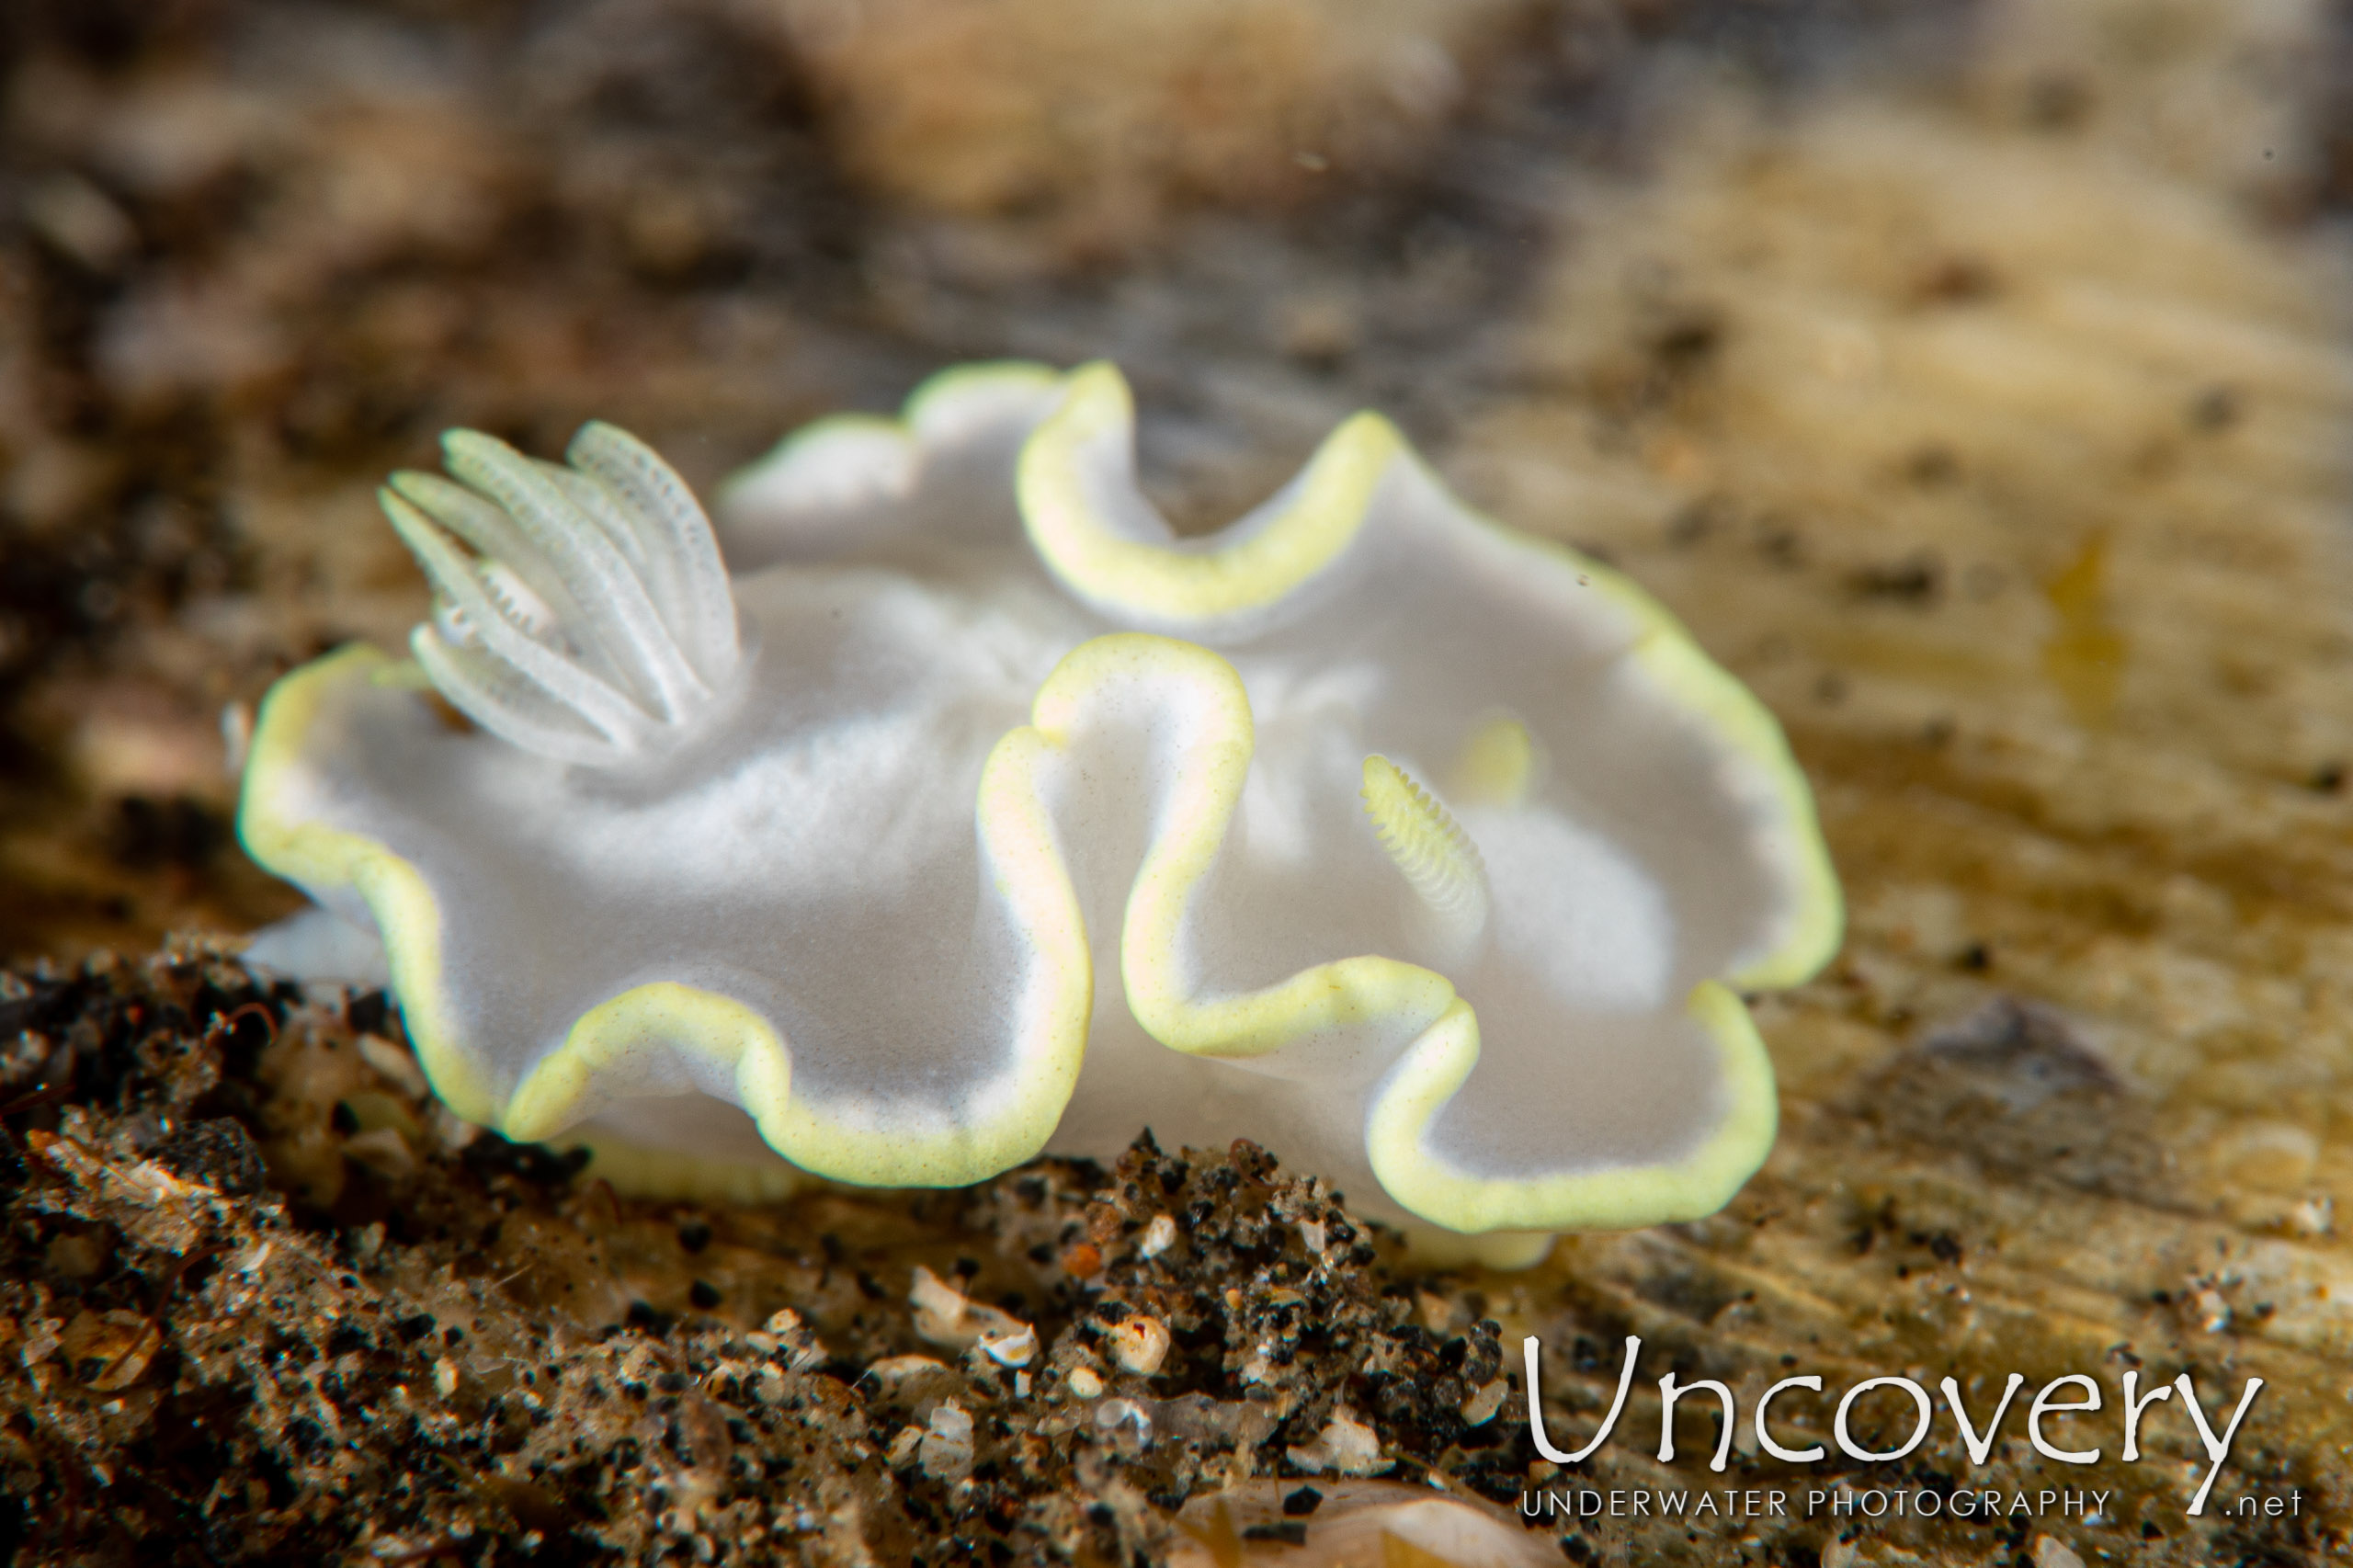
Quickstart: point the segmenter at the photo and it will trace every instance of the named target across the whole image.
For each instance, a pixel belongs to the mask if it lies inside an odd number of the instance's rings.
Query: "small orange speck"
[[[424,699],[446,730],[453,733],[471,733],[476,729],[472,720],[452,705],[436,690],[423,693]]]
[[[1103,1266],[1102,1254],[1094,1244],[1081,1242],[1068,1249],[1063,1256],[1063,1265],[1066,1272],[1074,1278],[1088,1278],[1100,1272]]]

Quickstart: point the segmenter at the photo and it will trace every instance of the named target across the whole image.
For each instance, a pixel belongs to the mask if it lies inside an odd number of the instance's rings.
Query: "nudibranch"
[[[874,1186],[969,1184],[1044,1152],[1112,1155],[1148,1126],[1165,1146],[1256,1140],[1380,1216],[1479,1236],[1498,1261],[1550,1233],[1694,1218],[1722,1206],[1766,1156],[1778,1119],[1770,1063],[1738,992],[1791,985],[1824,964],[1839,939],[1841,899],[1803,780],[1769,714],[1644,594],[1604,566],[1476,516],[1373,414],[1346,421],[1280,492],[1219,533],[1176,538],[1138,488],[1130,391],[1115,369],[996,364],[951,369],[921,387],[900,419],[823,419],[726,485],[715,529],[685,483],[645,445],[590,424],[556,466],[469,431],[445,438],[446,477],[400,473],[381,499],[436,596],[405,660],[351,646],[288,675],[261,705],[239,821],[248,852],[320,906],[256,942],[256,962],[327,979],[357,950],[381,954],[425,1073],[455,1114],[516,1139],[579,1146],[624,1190],[749,1198],[785,1191],[797,1172]]]

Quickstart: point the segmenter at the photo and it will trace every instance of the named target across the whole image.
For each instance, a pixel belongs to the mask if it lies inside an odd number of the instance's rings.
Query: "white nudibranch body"
[[[262,706],[239,821],[249,852],[322,906],[256,939],[255,962],[314,978],[388,976],[433,1087],[459,1115],[518,1139],[582,1145],[620,1187],[751,1198],[785,1191],[797,1171],[870,1185],[951,1185],[982,1179],[1045,1150],[1111,1155],[1148,1125],[1165,1145],[1253,1140],[1338,1183],[1370,1213],[1473,1235],[1475,1256],[1525,1258],[1550,1232],[1687,1219],[1719,1208],[1764,1158],[1777,1121],[1769,1062],[1734,991],[1795,983],[1836,949],[1841,904],[1805,787],[1771,718],[1642,592],[1599,565],[1472,515],[1376,415],[1343,424],[1290,485],[1218,535],[1176,539],[1136,487],[1129,393],[1115,369],[996,365],[950,370],[918,391],[902,422],[843,416],[805,429],[725,489],[716,533],[677,476],[632,437],[592,424],[554,467],[465,431],[444,443],[449,478],[396,475],[383,504],[436,590],[408,662],[350,647],[289,675]]]

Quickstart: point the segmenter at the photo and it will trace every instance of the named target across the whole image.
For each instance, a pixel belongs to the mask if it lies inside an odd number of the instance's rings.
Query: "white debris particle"
[[[1154,1433],[1154,1423],[1149,1412],[1133,1401],[1115,1398],[1104,1401],[1096,1411],[1096,1426],[1116,1446],[1128,1447],[1139,1452],[1152,1444]]]
[[[1029,1325],[1000,1310],[976,1302],[934,1275],[927,1267],[917,1266],[907,1300],[915,1309],[914,1325],[918,1335],[930,1343],[968,1348],[984,1338],[1011,1339],[1030,1332]]]
[[[782,1309],[772,1314],[764,1324],[764,1331],[785,1358],[790,1370],[800,1371],[822,1364],[829,1358],[829,1352],[812,1330],[807,1327],[798,1314],[790,1309]]]
[[[1177,1232],[1174,1219],[1165,1213],[1154,1217],[1146,1226],[1137,1243],[1137,1253],[1146,1258],[1155,1257],[1165,1252],[1176,1241]]]
[[[410,1052],[394,1042],[377,1034],[363,1032],[356,1037],[356,1046],[362,1059],[379,1074],[413,1097],[422,1101],[427,1099],[431,1091],[422,1069]]]
[[[1034,1327],[1024,1324],[1017,1334],[992,1335],[984,1333],[978,1341],[980,1349],[994,1362],[1008,1368],[1027,1367],[1040,1349]]]
[[[1163,1321],[1146,1314],[1132,1314],[1109,1328],[1107,1335],[1115,1362],[1126,1371],[1148,1377],[1158,1373],[1170,1346],[1170,1332]]]
[[[1336,1407],[1333,1417],[1312,1442],[1303,1447],[1288,1448],[1285,1454],[1292,1463],[1305,1471],[1355,1476],[1375,1475],[1391,1468],[1393,1462],[1381,1460],[1380,1439],[1372,1428],[1359,1421],[1346,1404]]]
[[[1475,1390],[1464,1400],[1461,1407],[1461,1419],[1471,1426],[1481,1426],[1493,1419],[1501,1407],[1508,1387],[1506,1380],[1498,1378]]]
[[[886,1388],[913,1378],[934,1372],[944,1372],[949,1370],[943,1363],[932,1358],[909,1355],[883,1358],[871,1363],[867,1369],[869,1374]]]
[[[915,1449],[919,1465],[926,1474],[943,1481],[961,1481],[970,1477],[973,1465],[973,1423],[972,1415],[956,1403],[949,1401],[936,1407]]]
[[[919,1447],[926,1435],[926,1427],[910,1425],[902,1428],[895,1436],[886,1454],[887,1462],[893,1468],[902,1468],[914,1461]]]

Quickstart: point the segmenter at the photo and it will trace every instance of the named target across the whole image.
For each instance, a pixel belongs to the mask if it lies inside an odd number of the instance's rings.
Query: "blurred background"
[[[228,760],[243,710],[288,665],[354,635],[397,642],[425,597],[369,494],[388,468],[429,463],[438,430],[466,423],[548,451],[591,415],[641,430],[702,485],[824,410],[890,407],[931,368],[965,358],[1118,358],[1138,386],[1152,488],[1182,526],[1209,526],[1265,494],[1347,411],[1383,407],[1477,500],[1644,570],[1719,654],[1777,698],[1854,684],[1854,648],[1799,650],[1814,592],[1916,611],[1958,597],[1975,619],[1929,638],[1999,662],[2076,627],[2058,683],[2106,714],[2097,576],[2132,553],[2096,490],[2120,461],[2150,484],[2153,441],[2254,467],[2234,483],[2310,488],[2279,442],[2339,474],[2328,440],[2257,382],[2281,363],[2197,358],[2268,333],[2301,356],[2294,397],[2340,389],[2336,215],[2353,188],[2345,7],[2302,0],[1167,0],[1146,8],[1070,0],[18,0],[0,16],[0,954],[146,948],[175,926],[247,929],[289,905],[233,849]],[[1756,612],[1751,571],[1641,564],[1651,546],[1738,540],[1782,596]],[[2050,292],[2088,271],[2101,321],[2052,320]],[[2081,558],[2090,577],[2055,611],[2030,586]],[[2336,767],[2335,733],[2299,737],[2288,770]],[[1995,603],[2024,579],[2027,622]]]
[[[1554,1334],[1639,1332],[1748,1387],[1803,1361],[1837,1383],[1904,1367],[2045,1377],[2125,1362],[2272,1379],[2235,1462],[2312,1499],[2292,1527],[2182,1524],[2187,1436],[2162,1465],[2115,1467],[2118,1533],[2159,1562],[2301,1562],[2348,1538],[2353,1256],[2336,1226],[2353,1192],[2353,6],[2345,0],[0,0],[0,959],[149,952],[172,930],[242,933],[295,906],[233,844],[233,767],[256,699],[290,665],[355,636],[397,645],[426,599],[370,492],[460,424],[550,453],[591,415],[643,434],[703,490],[819,413],[891,409],[928,371],[964,358],[1118,359],[1137,388],[1146,486],[1182,528],[1211,528],[1267,494],[1347,412],[1381,407],[1472,502],[1625,568],[1776,711],[1813,785],[1852,911],[1847,949],[1820,980],[1756,1006],[1783,1086],[1781,1143],[1733,1208],[1700,1224],[1564,1240],[1548,1269],[1419,1301],[1434,1330],[1486,1314]],[[471,1192],[443,1154],[368,1186],[336,1078],[262,1128],[274,1177],[334,1192]],[[629,1289],[669,1312],[697,1303],[668,1252]]]
[[[976,357],[1120,358],[1149,403],[1154,480],[1171,506],[1202,519],[1272,483],[1334,419],[1366,401],[1392,406],[1427,437],[1452,426],[1499,372],[1485,344],[1529,296],[1548,250],[1564,161],[1608,155],[1637,97],[1629,63],[1652,39],[1727,28],[1679,8],[1286,0],[1103,7],[1080,0],[592,0],[580,4],[21,0],[0,10],[0,955],[146,948],[175,925],[244,929],[289,906],[235,852],[222,721],[290,664],[358,634],[396,642],[424,605],[420,583],[374,512],[369,491],[390,467],[430,462],[438,430],[467,423],[547,450],[590,415],[640,429],[704,484],[819,412],[890,406],[933,368]],[[1822,19],[1770,17],[1759,45]]]
[[[1921,430],[1888,430],[1883,336],[1934,335],[2072,267],[2179,291],[2217,333],[2282,331],[2313,355],[2337,340],[2326,278],[2292,296],[2353,184],[2345,8],[2307,0],[1170,0],[1145,8],[1069,0],[21,0],[0,19],[0,954],[145,947],[179,924],[246,928],[287,905],[233,851],[222,724],[289,665],[355,635],[396,641],[425,601],[369,493],[389,467],[428,462],[439,429],[466,423],[547,451],[592,415],[641,430],[702,484],[821,411],[888,407],[938,364],[998,356],[1119,359],[1140,389],[1147,472],[1179,525],[1208,526],[1259,496],[1353,407],[1384,407],[1467,489],[1518,523],[1608,550],[1619,533],[1763,528],[1768,562],[1795,566],[1824,456],[1903,469],[1893,509],[1949,503],[1925,524],[1871,517],[1867,592],[1916,607],[1955,586],[1969,466],[1967,389],[1935,383]],[[1981,355],[2018,415],[2070,411],[2107,433],[2112,395],[2164,405],[2165,438],[2223,437],[2256,393],[2220,363],[2168,385],[2131,385],[2142,358],[2199,328],[2176,322],[2119,355],[2093,367]],[[2080,553],[2103,518],[2095,506],[2046,545]],[[1790,350],[1820,389],[1795,396],[1773,357]]]

